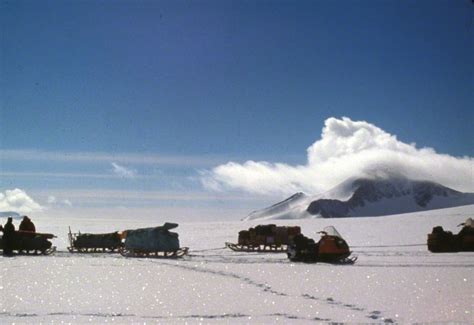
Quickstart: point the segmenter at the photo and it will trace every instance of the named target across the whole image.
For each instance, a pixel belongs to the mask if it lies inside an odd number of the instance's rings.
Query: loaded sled
[[[468,218],[465,222],[458,226],[463,226],[460,232],[456,235],[449,231],[445,231],[441,226],[434,227],[431,234],[428,234],[427,244],[428,246],[428,250],[434,253],[444,253],[453,252],[474,251],[474,224],[472,219]]]
[[[71,252],[88,253],[94,253],[98,252],[109,253],[118,252],[119,248],[122,247],[122,237],[118,232],[101,234],[93,234],[87,233],[81,234],[80,232],[76,233],[72,233],[70,227],[69,228],[68,238],[70,245],[67,249]]]
[[[57,237],[52,234],[46,233],[41,233],[26,231],[15,231],[12,235],[11,250],[12,248],[13,253],[24,255],[49,255],[53,253],[57,248],[48,240]],[[0,248],[3,252],[4,248],[4,244],[3,235],[0,239]]]
[[[318,243],[317,243],[312,239],[300,234],[294,238],[294,244],[290,245],[287,252],[288,257],[291,261],[298,262],[314,263],[319,262],[338,264],[352,264],[358,259],[355,257],[351,257],[351,252],[347,243],[332,225],[323,229],[320,233],[321,237]]]
[[[170,223],[166,223],[162,226],[150,228],[145,228],[123,231],[124,243],[119,249],[120,255],[127,257],[142,257],[165,258],[177,258],[186,255],[188,251],[188,247],[180,247],[177,233],[171,232],[168,230],[178,227],[178,224]]]
[[[259,225],[254,228],[250,228],[239,232],[237,244],[228,242],[225,243],[227,247],[234,251],[245,252],[266,252],[277,253],[286,252],[288,245],[293,243],[294,237],[301,233],[301,228],[297,226],[291,227],[281,226],[277,226],[273,224],[268,225]]]

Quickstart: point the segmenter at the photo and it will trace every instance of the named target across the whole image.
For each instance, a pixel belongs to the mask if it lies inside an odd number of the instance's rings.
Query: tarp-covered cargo
[[[73,246],[76,248],[113,248],[121,246],[121,237],[117,231],[113,233],[99,234],[91,234],[87,233],[83,234],[78,234],[73,242]]]
[[[259,225],[254,228],[250,228],[249,230],[243,230],[239,232],[238,241],[238,245],[284,245],[291,244],[295,236],[301,233],[301,228],[298,226],[289,227],[287,226],[278,226],[272,224],[268,225]]]
[[[178,233],[170,232],[169,230],[177,227],[179,225],[172,223],[166,223],[162,226],[149,228],[144,228],[132,230],[127,230],[124,232],[126,237],[124,246],[128,250],[132,250],[147,251],[151,252],[155,251],[170,252],[176,251],[180,248],[179,244]]]

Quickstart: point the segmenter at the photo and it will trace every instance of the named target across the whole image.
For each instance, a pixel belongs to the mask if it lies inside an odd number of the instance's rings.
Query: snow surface
[[[159,218],[155,220],[135,218],[115,220],[111,217],[99,219],[64,219],[32,218],[39,231],[57,233],[54,243],[59,249],[53,256],[18,256],[11,258],[0,257],[0,323],[19,322],[93,322],[226,323],[249,323],[370,322],[396,322],[403,323],[426,322],[451,322],[474,323],[474,252],[438,254],[429,253],[425,244],[427,235],[436,224],[454,232],[458,231],[457,225],[474,214],[474,205],[460,207],[423,212],[374,218],[313,219],[271,221],[280,225],[300,225],[305,235],[318,238],[317,230],[333,224],[348,242],[358,259],[355,265],[304,264],[292,263],[282,254],[237,253],[224,248],[224,241],[236,241],[238,231],[257,224],[257,222],[218,222],[182,223],[176,230],[180,235],[181,245],[190,247],[190,255],[180,260],[163,260],[140,258],[125,258],[115,254],[71,254],[66,251],[68,224],[73,231],[92,232],[103,232],[158,225],[170,220]]]

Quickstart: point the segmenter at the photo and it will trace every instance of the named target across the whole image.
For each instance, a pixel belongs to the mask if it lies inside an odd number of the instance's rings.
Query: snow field
[[[67,250],[67,225],[71,226],[73,231],[102,232],[158,225],[170,220],[114,220],[105,218],[98,220],[65,219],[60,220],[34,219],[39,231],[57,233],[54,243],[59,249],[53,256],[18,256],[11,258],[0,257],[0,323],[17,322],[81,322],[214,323],[244,323],[375,322],[380,323],[449,322],[472,323],[474,306],[474,253],[431,254],[424,245],[427,235],[435,225],[442,225],[445,229],[457,232],[457,225],[473,214],[474,206],[462,207],[378,218],[353,218],[274,221],[281,225],[301,225],[304,235],[319,238],[316,232],[329,225],[334,225],[345,238],[359,259],[354,265],[304,264],[291,263],[284,254],[238,253],[223,248],[225,241],[236,241],[238,231],[257,224],[257,222],[217,222],[183,223],[177,228],[182,246],[190,246],[189,256],[179,260],[138,259],[122,257],[116,254],[70,254]]]

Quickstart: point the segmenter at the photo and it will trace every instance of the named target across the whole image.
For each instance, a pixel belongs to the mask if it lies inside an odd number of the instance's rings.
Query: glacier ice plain
[[[0,257],[0,322],[72,322],[127,323],[131,322],[188,323],[244,323],[375,322],[380,323],[449,322],[472,323],[474,319],[473,311],[474,279],[474,253],[432,254],[426,248],[426,236],[436,224],[454,232],[460,230],[455,226],[474,214],[474,205],[383,217],[269,221],[281,225],[300,225],[304,234],[317,239],[319,230],[333,224],[347,241],[358,259],[355,265],[303,264],[291,263],[284,254],[238,253],[224,248],[224,242],[237,240],[238,231],[260,223],[255,221],[181,223],[176,230],[180,236],[181,245],[190,247],[189,256],[179,260],[163,260],[140,258],[124,258],[117,254],[71,254],[66,250],[68,225],[75,231],[98,233],[158,225],[170,220],[160,216],[155,219],[141,219],[137,217],[115,220],[111,217],[96,219],[32,217],[39,231],[55,233],[58,237],[53,241],[58,250],[53,256],[18,256],[11,258]]]

